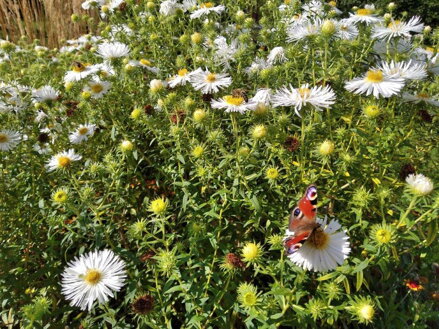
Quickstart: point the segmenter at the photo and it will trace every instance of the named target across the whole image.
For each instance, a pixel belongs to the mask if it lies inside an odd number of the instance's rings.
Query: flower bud
[[[122,150],[122,151],[126,152],[131,151],[133,150],[134,146],[132,142],[127,140],[126,140],[122,141],[122,142],[120,146]]]
[[[200,123],[205,119],[207,114],[206,114],[205,110],[201,109],[197,109],[193,114],[193,118],[195,122]]]
[[[323,35],[326,36],[330,36],[334,34],[336,30],[336,27],[333,21],[329,20],[325,20],[323,24],[322,25],[321,30]]]
[[[203,40],[203,35],[200,33],[196,32],[191,35],[191,39],[192,43],[196,44],[200,44]]]
[[[321,143],[318,149],[318,152],[323,156],[327,156],[333,153],[335,146],[333,142],[328,140],[326,140],[322,143]]]

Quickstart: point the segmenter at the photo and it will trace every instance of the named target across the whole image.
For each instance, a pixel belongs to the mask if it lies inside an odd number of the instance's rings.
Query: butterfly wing
[[[299,200],[298,205],[291,213],[289,223],[289,230],[295,234],[291,237],[287,238],[284,243],[288,255],[297,251],[303,244],[306,240],[319,225],[316,222],[317,189],[315,185],[311,185],[307,188],[303,197]]]

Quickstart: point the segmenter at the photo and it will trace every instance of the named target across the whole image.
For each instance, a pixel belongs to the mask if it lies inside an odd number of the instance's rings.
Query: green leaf
[[[363,283],[363,272],[362,270],[358,272],[357,271],[356,278],[356,291],[359,291]]]
[[[338,273],[336,272],[332,272],[330,273],[329,273],[325,275],[318,278],[316,279],[319,281],[323,281],[328,280],[338,275]]]

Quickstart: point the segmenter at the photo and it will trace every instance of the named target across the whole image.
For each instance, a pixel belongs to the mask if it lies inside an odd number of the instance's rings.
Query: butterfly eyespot
[[[301,211],[299,208],[297,208],[293,211],[293,215],[296,217],[300,215]]]

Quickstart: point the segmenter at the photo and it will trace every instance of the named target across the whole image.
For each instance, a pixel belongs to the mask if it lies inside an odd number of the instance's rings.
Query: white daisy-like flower
[[[382,62],[378,67],[385,75],[389,76],[393,76],[398,78],[402,78],[408,80],[421,80],[427,77],[426,65],[421,63],[415,63],[411,61],[405,62],[394,62],[393,59],[390,63]]]
[[[341,39],[346,40],[351,40],[355,39],[358,35],[359,32],[357,27],[346,19],[343,19],[335,23],[336,27],[336,31],[335,36]]]
[[[355,13],[356,14],[350,13],[350,18],[349,16],[348,21],[355,24],[358,23],[364,23],[368,25],[370,24],[374,24],[382,22],[384,20],[380,17],[377,17],[375,13],[375,9],[374,5],[366,5],[365,8],[358,9]]]
[[[102,81],[99,79],[95,79],[88,82],[87,86],[84,87],[84,91],[90,92],[92,98],[97,99],[101,98],[107,93],[111,86],[111,83],[107,81]]]
[[[192,74],[190,78],[190,81],[192,85],[196,90],[200,90],[203,94],[208,94],[215,93],[222,89],[231,85],[232,81],[231,77],[225,73],[212,73],[209,71],[198,70]]]
[[[424,25],[421,21],[421,18],[417,16],[413,16],[408,22],[404,22],[397,20],[392,20],[387,26],[377,25],[373,27],[372,38],[381,39],[390,39],[398,37],[403,37],[410,38],[412,33],[420,33],[423,31]]]
[[[190,16],[191,19],[200,18],[209,14],[212,13],[220,14],[221,13],[225,10],[225,6],[222,5],[216,6],[211,2],[207,2],[199,5],[197,8]]]
[[[72,67],[72,70],[67,72],[66,73],[64,77],[64,82],[74,82],[79,81],[95,73],[96,73],[96,71],[95,67],[91,66],[87,66],[79,62],[75,62]]]
[[[181,4],[178,3],[177,0],[165,0],[167,1],[163,1],[160,5],[159,13],[162,15],[167,16],[175,15],[178,10],[181,9]]]
[[[78,161],[82,158],[79,154],[78,156],[73,149],[70,149],[70,150],[59,153],[51,157],[46,166],[49,172],[51,171],[69,168],[73,161]]]
[[[48,154],[50,152],[50,148],[45,144],[35,143],[32,148],[33,148],[34,151],[40,154]]]
[[[311,36],[315,36],[320,34],[321,26],[322,22],[319,18],[314,21],[305,20],[302,24],[296,24],[287,28],[287,42],[296,42],[304,39]]]
[[[385,58],[389,54],[392,56],[409,52],[412,48],[412,45],[408,39],[402,38],[392,39],[389,41],[382,40],[378,40],[374,43],[373,48],[374,52],[380,56]]]
[[[45,119],[49,117],[48,116],[44,111],[40,110],[38,110],[34,120],[35,122],[39,123]]]
[[[168,83],[171,88],[174,88],[179,85],[186,85],[187,82],[189,82],[192,75],[201,71],[201,69],[197,69],[196,71],[190,72],[186,69],[184,68],[179,70],[178,69],[177,75],[175,75],[169,78]]]
[[[90,67],[94,70],[94,73],[98,74],[105,77],[108,76],[112,76],[116,74],[116,73],[113,67],[109,62],[110,61],[106,61],[104,62],[99,64],[95,64]]]
[[[105,250],[91,252],[76,258],[68,264],[62,275],[62,292],[70,302],[71,306],[78,306],[83,310],[91,310],[93,304],[96,299],[100,303],[108,302],[109,298],[114,296],[113,292],[118,291],[123,287],[126,277],[124,261],[110,250],[104,249]]]
[[[270,65],[283,63],[288,60],[287,59],[285,55],[285,51],[283,47],[274,47],[270,52],[267,58],[267,61]]]
[[[87,0],[81,4],[81,6],[84,10],[88,10],[95,7],[100,7],[104,5],[106,1],[104,0]]]
[[[406,178],[406,182],[413,193],[417,195],[423,196],[428,194],[432,192],[433,188],[433,183],[430,178],[427,177],[422,174],[411,174]]]
[[[336,97],[334,92],[330,86],[315,86],[309,89],[309,84],[305,84],[298,88],[294,88],[291,86],[282,88],[275,93],[272,98],[272,103],[274,107],[285,106],[287,107],[294,106],[296,114],[300,117],[300,109],[308,104],[312,105],[315,109],[320,110],[323,108],[330,108],[331,105],[335,103],[335,99]]]
[[[19,143],[22,137],[21,136],[18,132],[10,130],[1,130],[0,133],[0,151],[8,151],[16,147]]]
[[[52,87],[48,85],[47,85],[35,90],[33,90],[32,95],[33,101],[36,102],[40,102],[53,101],[57,99],[59,95],[59,92]]]
[[[404,79],[391,76],[387,76],[384,72],[378,69],[371,69],[362,77],[354,79],[345,83],[345,88],[349,91],[353,92],[356,94],[365,94],[368,96],[372,94],[374,97],[378,98],[381,96],[387,98],[399,93],[404,86]]]
[[[140,67],[144,68],[149,71],[155,74],[158,74],[160,71],[160,69],[156,67],[152,66],[152,62],[146,59],[141,59],[138,61],[134,60],[130,60],[128,64],[135,67]]]
[[[324,9],[323,4],[321,1],[315,0],[313,0],[301,6],[306,16],[312,16],[310,17],[317,16],[322,16],[324,13]]]
[[[130,51],[129,47],[125,44],[120,42],[108,42],[101,44],[98,46],[97,53],[102,57],[105,59],[112,59],[116,58],[125,57],[129,55]]]
[[[271,67],[271,63],[270,65],[265,59],[256,57],[258,58],[255,58],[251,65],[245,69],[245,72],[250,75],[253,74],[254,74],[264,69]]]
[[[215,62],[227,68],[230,68],[230,63],[236,60],[234,57],[238,50],[238,41],[234,38],[229,44],[225,37],[219,36],[214,41],[214,56]]]
[[[419,103],[426,103],[435,106],[439,106],[439,101],[434,99],[428,94],[424,92],[422,92],[415,95],[407,93],[403,93],[402,97],[404,101],[418,104]]]
[[[247,103],[244,99],[243,97],[236,97],[231,95],[227,95],[218,100],[212,100],[211,104],[212,108],[217,109],[225,109],[225,112],[238,112],[242,114],[249,110],[253,110],[254,109],[256,104],[255,104],[251,102]]]
[[[337,220],[333,220],[327,223],[327,218],[323,219],[317,218],[317,223],[321,225],[313,234],[313,236],[309,237],[298,250],[287,256],[291,261],[298,266],[310,271],[321,272],[325,272],[330,270],[334,270],[337,266],[342,265],[347,258],[351,250],[349,242],[349,238],[344,230],[340,230],[341,226]],[[294,235],[294,233],[286,229],[286,238]]]
[[[78,144],[84,141],[88,140],[89,137],[93,136],[96,128],[96,125],[92,124],[84,124],[79,126],[76,130],[69,135],[69,139],[72,144]]]
[[[271,90],[272,89],[266,88],[259,88],[256,93],[253,97],[249,99],[249,103],[250,102],[257,104],[262,104],[266,106],[270,105],[271,103],[271,99],[273,94]]]

